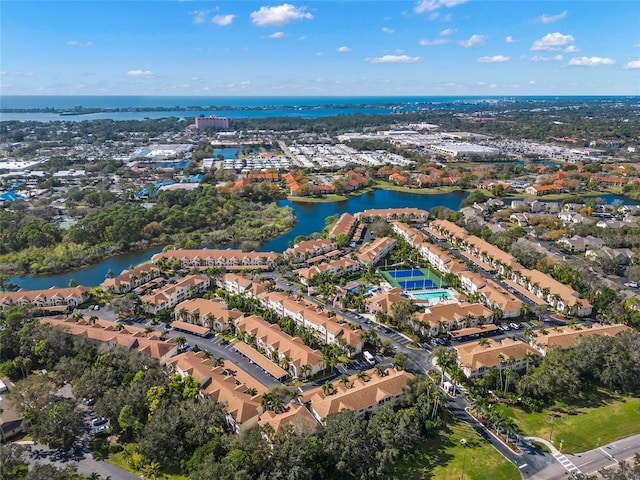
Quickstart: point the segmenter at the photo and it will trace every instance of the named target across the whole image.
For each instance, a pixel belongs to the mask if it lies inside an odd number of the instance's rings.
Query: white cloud
[[[212,23],[214,23],[220,26],[226,26],[230,25],[233,21],[235,19],[236,15],[230,14],[226,15],[216,15],[211,19]]]
[[[569,60],[568,65],[571,66],[591,66],[610,65],[615,63],[614,59],[604,57],[577,57]]]
[[[93,42],[81,42],[73,40],[71,40],[67,42],[67,45],[71,46],[84,47],[88,47],[93,46]]]
[[[9,71],[8,71],[0,71],[0,76],[6,76],[27,77],[32,77],[36,75],[32,72]]]
[[[640,43],[636,44],[632,47],[635,48],[640,48]]]
[[[444,30],[443,30],[438,34],[441,36],[448,36],[456,32],[456,29],[452,28],[448,28]]]
[[[434,11],[442,7],[446,7],[450,8],[462,4],[467,3],[468,0],[421,0],[415,5],[414,10],[417,13],[421,14],[421,13]]]
[[[205,22],[206,20],[207,15],[209,14],[209,10],[195,10],[188,12],[188,13],[193,16],[193,22],[197,24],[201,24]]]
[[[352,49],[346,46],[342,46],[338,48],[337,51],[341,53],[344,53],[352,51]]]
[[[450,42],[450,40],[443,38],[438,38],[433,40],[423,39],[419,41],[420,45],[425,46],[433,46],[446,44]]]
[[[154,73],[148,70],[131,70],[126,73],[127,77],[148,78],[152,78],[154,75]]]
[[[474,46],[483,45],[488,37],[487,35],[473,34],[468,40],[462,41],[459,42],[460,45],[466,48],[469,48]]]
[[[405,55],[385,55],[381,57],[368,58],[364,60],[374,64],[397,63],[415,63],[420,61],[422,59],[419,57],[412,57]]]
[[[624,69],[640,69],[640,59],[638,60],[636,60],[628,62],[624,67]]]
[[[577,46],[573,45],[570,45],[564,49],[564,52],[569,53],[575,53],[580,51],[580,50]]]
[[[477,62],[480,63],[502,63],[507,62],[511,60],[511,57],[507,56],[500,55],[496,55],[494,56],[485,56],[478,58]]]
[[[538,56],[538,55],[532,57],[530,61],[539,62],[546,62],[559,61],[563,60],[563,56],[559,54],[551,57]]]
[[[567,16],[568,12],[566,10],[556,15],[550,15],[544,14],[537,18],[536,19],[535,21],[539,23],[547,24],[552,23],[565,18]]]
[[[310,13],[305,11],[307,7],[297,7],[286,3],[281,5],[273,7],[269,7],[263,6],[257,11],[252,12],[250,15],[253,23],[258,26],[280,26],[301,19],[313,19],[313,15]]]
[[[275,32],[267,37],[275,39],[283,38],[285,36],[285,32],[279,31],[280,32]]]
[[[553,51],[558,50],[562,47],[569,44],[574,42],[575,38],[571,35],[565,35],[558,32],[553,33],[549,33],[540,39],[536,40],[533,44],[531,48],[532,51]]]
[[[513,37],[511,36],[507,36],[505,39],[505,43],[514,43],[515,41]]]
[[[394,33],[395,33],[395,29],[390,28],[386,27],[383,27],[382,30],[382,32],[391,34]]]

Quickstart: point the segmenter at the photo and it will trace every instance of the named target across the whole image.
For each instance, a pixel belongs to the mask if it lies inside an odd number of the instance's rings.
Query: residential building
[[[375,265],[385,257],[394,248],[397,241],[391,237],[381,237],[361,247],[357,256],[359,262],[366,265]]]
[[[259,296],[262,307],[274,310],[278,315],[291,318],[299,325],[310,328],[314,331],[317,338],[320,342],[328,344],[335,343],[344,343],[350,356],[361,352],[364,343],[361,337],[361,330],[352,330],[347,323],[339,323],[340,317],[329,318],[324,311],[318,310],[317,305],[303,299],[299,300],[280,292],[269,292]]]
[[[176,305],[185,300],[191,295],[203,293],[210,287],[210,277],[203,275],[188,275],[174,284],[168,284],[152,293],[141,296],[142,307],[149,313],[154,314],[161,310],[175,307]]]
[[[235,333],[243,338],[248,345],[254,347],[280,366],[293,377],[303,378],[312,376],[320,372],[323,367],[323,360],[322,353],[309,347],[298,337],[293,337],[282,331],[277,324],[271,324],[259,316],[254,315],[240,320],[235,324]]]
[[[389,368],[379,375],[372,369],[365,372],[365,377],[359,379],[357,375],[348,376],[345,383],[334,381],[330,390],[326,390],[326,387],[319,387],[306,391],[301,398],[304,403],[309,405],[310,412],[321,424],[331,414],[346,410],[354,411],[362,415],[375,411],[378,407],[389,404],[394,406],[399,404],[405,394],[404,387],[409,379],[413,377],[410,373]]]
[[[350,239],[357,222],[354,216],[349,213],[343,213],[338,220],[329,231],[329,238],[335,238],[341,234],[347,235]]]
[[[360,263],[347,257],[343,257],[338,260],[332,260],[328,262],[323,262],[307,268],[302,268],[294,270],[294,273],[298,275],[301,282],[306,285],[309,285],[309,281],[315,276],[322,273],[329,273],[338,278],[351,275],[358,271],[361,265]]]
[[[201,298],[195,298],[186,300],[176,305],[174,311],[174,316],[177,321],[184,321],[198,325],[205,326],[210,329],[218,332],[227,331],[230,327],[230,322],[234,322],[243,317],[243,312],[235,308],[229,310],[225,303],[219,300],[213,300]]]
[[[539,357],[540,353],[529,345],[525,343],[508,338],[506,338],[500,342],[490,339],[481,342],[476,341],[460,344],[454,347],[458,355],[458,363],[467,377],[481,377],[493,368],[516,370],[525,368],[534,361],[535,357]]]
[[[215,367],[210,359],[206,359],[203,352],[186,352],[171,359],[169,365],[178,373],[183,376],[190,375],[200,383],[200,395],[224,404],[227,412],[227,423],[237,433],[256,425],[263,410],[260,399],[261,395],[267,392],[268,388],[259,382],[231,361],[225,360],[222,366]]]
[[[21,290],[14,292],[0,292],[0,310],[4,310],[12,306],[25,306],[39,308],[43,308],[62,305],[66,305],[70,307],[75,307],[89,300],[91,294],[89,288],[83,286],[60,288],[54,286],[45,290]]]
[[[338,249],[338,246],[334,239],[312,239],[303,241],[296,245],[284,251],[284,255],[288,260],[296,262],[303,262],[311,258],[326,254],[327,254]]]
[[[258,269],[273,270],[278,254],[274,252],[244,252],[238,249],[197,249],[193,250],[183,249],[175,249],[153,255],[151,259],[153,263],[158,264],[164,261],[171,260],[178,260],[183,268],[202,267],[223,267],[227,270],[238,270],[247,268],[252,269]]]
[[[369,222],[373,221],[379,218],[389,221],[394,220],[400,220],[420,222],[426,222],[429,216],[428,211],[410,207],[405,208],[373,209],[356,213],[355,217],[358,221]]]
[[[130,291],[145,284],[161,275],[159,267],[152,263],[144,263],[130,269],[124,270],[117,276],[105,279],[101,284],[102,290],[105,292],[122,294]]]
[[[147,354],[162,363],[166,363],[177,351],[177,345],[174,339],[163,340],[159,331],[148,332],[141,328],[88,317],[84,317],[77,320],[60,316],[55,317],[42,318],[40,323],[49,324],[55,327],[60,327],[70,334],[86,337],[95,345],[102,343],[108,343],[121,346],[129,350],[135,350]]]
[[[573,346],[579,340],[586,337],[596,335],[615,336],[622,332],[630,330],[628,326],[620,324],[603,325],[597,323],[590,326],[585,324],[581,324],[570,326],[557,327],[549,330],[543,334],[536,330],[536,336],[531,337],[530,344],[542,354],[545,355],[552,348],[558,348],[565,349]]]
[[[218,287],[223,289],[234,295],[241,295],[256,298],[261,294],[267,291],[267,286],[259,280],[252,279],[233,273],[227,273],[222,275],[217,279],[216,283]]]
[[[216,128],[229,128],[229,118],[219,117],[213,115],[206,117],[195,117],[195,129]]]
[[[472,327],[493,322],[493,311],[478,303],[473,304],[467,303],[458,304],[452,303],[449,304],[440,304],[432,306],[426,308],[424,312],[414,315],[415,326],[415,330],[419,330],[424,335],[433,336],[453,330]]]
[[[285,412],[277,413],[271,410],[266,411],[260,415],[258,424],[264,430],[270,428],[275,434],[286,426],[291,426],[296,433],[308,432],[316,428],[319,425],[316,419],[305,406],[294,402],[288,402],[285,407]]]

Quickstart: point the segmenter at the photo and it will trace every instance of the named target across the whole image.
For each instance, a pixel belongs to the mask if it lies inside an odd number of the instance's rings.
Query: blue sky
[[[216,1],[21,1],[3,0],[0,4],[0,94],[7,95],[205,95],[209,96],[304,95],[640,95],[640,4],[636,1],[491,1],[471,0],[258,2],[238,0]]]

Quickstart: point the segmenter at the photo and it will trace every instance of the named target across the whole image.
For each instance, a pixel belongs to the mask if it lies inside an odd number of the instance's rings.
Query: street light
[[[558,416],[556,414],[552,414],[552,423],[550,433],[549,441],[552,442],[552,438],[553,430],[555,422],[555,418]]]
[[[467,452],[465,448],[464,451],[463,462],[460,480],[464,480],[464,473],[466,461],[466,456]],[[461,438],[460,442],[464,448],[465,447],[467,442],[465,438]]]

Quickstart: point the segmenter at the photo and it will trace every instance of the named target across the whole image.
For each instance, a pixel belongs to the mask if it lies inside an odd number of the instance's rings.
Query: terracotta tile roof
[[[348,377],[349,382],[345,388],[337,379],[332,382],[335,391],[325,395],[321,386],[307,391],[302,397],[304,403],[310,402],[312,408],[320,418],[324,419],[332,413],[336,413],[344,409],[355,411],[365,410],[369,407],[376,407],[381,400],[404,395],[403,387],[413,375],[405,371],[398,371],[387,368],[385,376],[378,376],[373,369],[367,371],[368,381],[358,379],[356,375]]]

